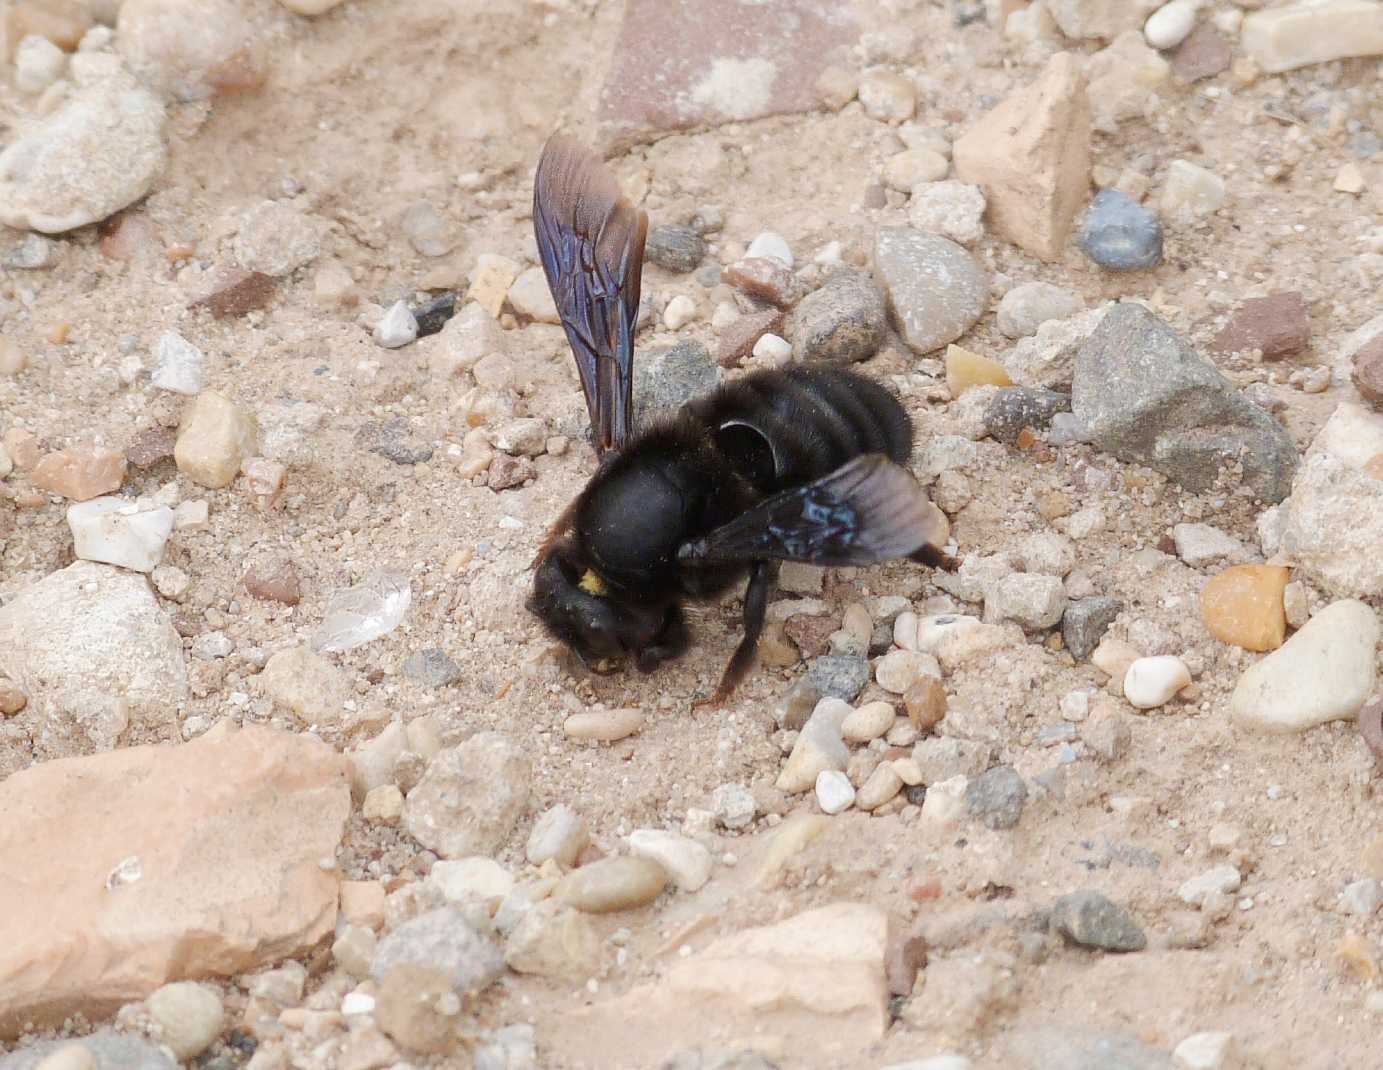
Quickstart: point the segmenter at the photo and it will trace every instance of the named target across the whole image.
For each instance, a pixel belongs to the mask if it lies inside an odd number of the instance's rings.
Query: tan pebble
[[[759,887],[771,887],[776,881],[789,860],[803,850],[830,826],[830,820],[823,815],[809,814],[797,814],[784,821],[774,834],[768,846],[762,866],[758,875]]]
[[[422,1054],[441,1054],[452,1050],[459,1044],[458,1027],[462,1025],[462,1005],[447,976],[436,969],[405,963],[393,968],[383,980],[376,998],[376,1023],[391,1039],[406,1050]]]
[[[31,432],[20,428],[11,427],[4,433],[3,444],[12,461],[14,467],[20,471],[27,471],[33,468],[38,462],[40,454],[37,437]]]
[[[855,802],[859,809],[870,811],[877,809],[894,798],[903,789],[903,781],[892,763],[885,762],[878,765],[858,791]]]
[[[640,731],[644,724],[644,715],[640,709],[618,709],[614,710],[598,710],[572,714],[563,723],[564,734],[570,739],[579,740],[612,742],[623,739]]]
[[[23,710],[27,703],[27,697],[17,684],[5,677],[0,677],[0,715],[10,716]]]
[[[867,607],[860,603],[853,603],[845,609],[842,624],[842,628],[861,643],[867,645],[872,637],[873,625],[872,618]]]
[[[657,898],[668,882],[668,873],[657,863],[644,857],[617,856],[604,858],[575,870],[561,880],[554,892],[555,898],[578,910],[588,913],[607,913],[643,906]]]
[[[349,923],[377,932],[383,927],[386,895],[383,884],[377,881],[343,881],[340,890],[340,912]]]
[[[195,483],[213,489],[220,489],[229,485],[237,474],[245,457],[252,452],[255,438],[255,423],[235,403],[216,391],[204,391],[192,401],[182,422],[174,452],[178,469]]]
[[[858,743],[868,742],[884,735],[893,724],[895,713],[893,706],[889,702],[878,701],[868,703],[853,711],[845,717],[841,725],[841,734],[846,741]]]
[[[941,674],[939,663],[933,655],[916,651],[896,650],[887,654],[875,664],[875,678],[880,687],[891,693],[901,695],[922,678],[929,676],[939,678]]]
[[[960,397],[965,391],[977,386],[987,385],[1010,386],[1012,381],[1003,366],[996,361],[952,344],[946,350],[945,363],[947,385],[953,397]]]
[[[35,1065],[34,1070],[98,1070],[99,1063],[94,1053],[83,1043],[71,1043],[54,1050]]]
[[[1130,665],[1141,656],[1140,652],[1130,644],[1112,637],[1105,637],[1091,654],[1091,663],[1119,684],[1118,691],[1122,695],[1122,682]]]
[[[941,681],[933,676],[924,675],[912,684],[903,694],[903,700],[909,718],[917,729],[924,732],[932,729],[945,718],[947,709],[947,699],[945,689]]]
[[[1364,191],[1366,184],[1362,169],[1355,162],[1350,162],[1343,165],[1336,174],[1333,186],[1335,191],[1350,194],[1359,194]]]
[[[835,112],[843,108],[857,95],[859,87],[859,77],[854,71],[838,66],[829,66],[820,73],[814,87],[818,97],[824,106]]]
[[[127,462],[122,452],[89,445],[80,445],[44,456],[33,469],[32,480],[36,486],[76,501],[84,501],[117,491],[124,480]]]
[[[510,258],[491,254],[482,254],[477,257],[476,265],[471,277],[471,283],[466,296],[467,302],[476,302],[494,318],[499,318],[510,288],[519,275],[519,265]]]
[[[1266,565],[1244,565],[1230,568],[1211,579],[1201,592],[1200,605],[1202,619],[1207,629],[1216,639],[1253,651],[1269,651],[1279,648],[1285,639],[1286,619],[1284,595],[1290,572],[1286,567]]]
[[[265,511],[272,509],[280,502],[285,488],[287,469],[282,463],[255,456],[244,462],[243,469],[246,490],[258,509]],[[415,470],[415,475],[422,466],[417,466]]]
[[[893,760],[892,765],[905,786],[916,786],[922,784],[924,779],[924,774],[919,763],[911,757],[901,757]]]
[[[396,825],[401,818],[403,809],[403,794],[396,785],[388,784],[371,789],[366,795],[362,805],[362,816],[368,821],[375,824]]]
[[[0,376],[12,377],[17,375],[27,367],[27,356],[23,349],[9,339],[0,338]]]

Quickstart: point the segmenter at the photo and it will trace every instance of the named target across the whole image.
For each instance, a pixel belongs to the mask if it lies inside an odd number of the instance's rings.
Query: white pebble
[[[145,573],[152,571],[160,562],[165,544],[174,529],[174,511],[166,507],[145,508],[127,499],[110,496],[105,496],[71,505],[66,515],[73,536],[75,556],[83,560],[102,562]]]
[[[175,331],[165,331],[155,343],[154,354],[157,362],[152,377],[152,383],[156,388],[187,396],[194,396],[201,392],[204,384],[203,365],[203,355],[199,349]]]
[[[31,34],[20,41],[14,57],[16,87],[26,93],[40,93],[62,77],[67,64],[66,52],[43,36]]]
[[[1064,720],[1070,722],[1081,722],[1086,720],[1089,714],[1089,708],[1090,692],[1083,690],[1075,690],[1064,695],[1060,702],[1061,715]]]
[[[366,992],[352,991],[343,997],[340,1010],[342,1014],[348,1016],[373,1014],[376,1007],[376,1001],[375,997]]]
[[[1349,913],[1365,917],[1372,917],[1383,903],[1383,887],[1377,879],[1365,878],[1353,882],[1344,888],[1340,898],[1342,907]]]
[[[148,999],[147,1004],[150,1015],[158,1025],[162,1039],[180,1060],[188,1060],[206,1050],[221,1032],[224,1019],[224,1010],[220,994],[210,987],[190,982],[177,982],[160,987]]]
[[[791,358],[792,350],[791,344],[776,334],[766,333],[757,340],[752,351],[753,357],[775,364],[781,364],[786,362]]]
[[[376,343],[385,348],[398,348],[413,342],[417,336],[418,327],[417,320],[405,301],[399,300],[392,305],[374,328],[373,336]]]
[[[693,839],[673,833],[654,829],[638,829],[629,836],[631,854],[651,859],[661,865],[682,892],[696,892],[709,881],[712,868],[712,858],[708,849]]]
[[[1191,683],[1191,675],[1187,666],[1179,657],[1167,655],[1138,658],[1129,667],[1124,677],[1123,688],[1126,699],[1135,707],[1141,709],[1151,709],[1165,704],[1179,691]]]
[[[636,733],[642,729],[644,722],[643,711],[636,709],[598,710],[573,714],[564,721],[563,728],[567,737],[572,739],[611,742],[619,740]]]
[[[670,330],[678,330],[697,317],[697,306],[692,299],[684,295],[678,295],[673,297],[664,310],[663,319],[664,325]]]
[[[791,270],[795,263],[793,254],[790,247],[785,238],[773,231],[763,231],[751,242],[746,253],[746,258],[752,258],[763,257],[775,259],[784,264]]]
[[[1228,1070],[1234,1064],[1235,1056],[1232,1034],[1220,1032],[1206,1032],[1191,1035],[1178,1044],[1173,1053],[1174,1062],[1178,1070]]]
[[[1181,43],[1190,33],[1194,26],[1199,5],[1198,0],[1170,0],[1149,16],[1144,26],[1144,36],[1150,46],[1159,50],[1171,49]]]
[[[965,813],[965,792],[969,781],[965,775],[958,775],[928,786],[922,809],[922,818],[924,822],[944,828],[954,826],[961,821]]]
[[[818,803],[823,811],[828,814],[837,814],[847,809],[854,803],[856,791],[845,773],[837,770],[823,770],[818,774],[815,784],[815,792]]]
[[[88,1046],[79,1042],[73,1042],[55,1049],[36,1064],[34,1070],[99,1070],[99,1064],[96,1056]]]
[[[1164,217],[1181,224],[1193,223],[1215,212],[1224,204],[1227,194],[1226,181],[1212,171],[1178,158],[1169,165],[1161,195],[1160,208]]]

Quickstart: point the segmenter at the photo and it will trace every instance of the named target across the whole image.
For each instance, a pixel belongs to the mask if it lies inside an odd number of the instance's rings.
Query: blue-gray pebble
[[[1151,268],[1161,263],[1163,248],[1163,227],[1152,213],[1132,198],[1117,190],[1105,189],[1096,195],[1084,219],[1079,240],[1081,250],[1096,263],[1109,270],[1122,271]]]

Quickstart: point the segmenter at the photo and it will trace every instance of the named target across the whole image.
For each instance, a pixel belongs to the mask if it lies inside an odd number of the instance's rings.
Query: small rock
[[[1123,609],[1123,602],[1115,597],[1095,596],[1071,601],[1062,615],[1062,633],[1065,646],[1077,660],[1087,658],[1099,644],[1108,628]]]
[[[1152,709],[1166,704],[1183,688],[1191,683],[1191,674],[1185,663],[1178,657],[1167,655],[1137,658],[1128,668],[1123,681],[1123,693],[1130,704],[1139,709]]]
[[[332,957],[337,964],[354,978],[362,980],[369,976],[370,966],[377,949],[377,938],[371,930],[351,924],[344,924],[332,944]]]
[[[174,528],[174,511],[164,506],[149,508],[119,497],[103,497],[72,505],[67,512],[67,521],[73,537],[75,554],[79,559],[110,564],[145,573],[152,571],[161,560],[165,544]]]
[[[120,6],[116,44],[133,71],[148,85],[181,101],[203,100],[219,92],[249,89],[261,85],[268,71],[257,30],[240,7],[229,0],[209,0],[193,9],[172,0],[133,0]]]
[[[983,268],[962,247],[943,237],[904,227],[882,227],[877,234],[874,252],[875,273],[884,291],[893,320],[911,348],[919,354],[930,353],[959,338],[975,324],[988,308],[990,285]]]
[[[1284,593],[1290,573],[1286,567],[1263,565],[1243,565],[1229,568],[1212,579],[1200,593],[1201,617],[1208,631],[1217,639],[1253,651],[1274,651],[1284,643],[1286,624]]]
[[[912,189],[909,210],[909,223],[918,230],[941,235],[963,245],[972,245],[984,235],[983,218],[986,207],[985,196],[978,186],[952,180],[921,183]]]
[[[1213,172],[1184,160],[1173,160],[1168,168],[1161,195],[1160,208],[1162,215],[1173,222],[1184,225],[1194,224],[1217,211],[1225,203],[1227,192],[1225,181]]]
[[[868,72],[861,78],[858,89],[858,96],[865,113],[870,117],[883,122],[902,122],[912,118],[916,108],[916,90],[912,82],[900,75],[889,71],[876,70]]]
[[[440,295],[412,308],[418,331],[418,337],[425,337],[440,333],[456,314],[456,292],[447,292]]]
[[[953,397],[958,397],[974,387],[987,386],[1009,387],[1012,382],[1002,364],[950,343],[947,347],[945,359],[946,383]]]
[[[1254,350],[1261,352],[1263,359],[1272,361],[1296,354],[1306,348],[1310,341],[1310,325],[1305,301],[1299,292],[1282,292],[1265,297],[1246,300],[1212,344],[1212,350],[1223,353],[1244,352]]]
[[[1234,866],[1226,864],[1215,867],[1187,880],[1178,888],[1177,895],[1185,903],[1195,906],[1202,906],[1211,894],[1230,895],[1239,890],[1242,880],[1239,870]]]
[[[937,182],[946,178],[950,168],[949,159],[930,148],[906,149],[891,156],[885,161],[881,177],[887,187],[902,192],[908,192],[920,184]]]
[[[1140,28],[1148,15],[1159,6],[1161,0],[1053,0],[1049,6],[1050,14],[1063,34],[1072,40],[1093,39],[1111,39],[1123,32]]]
[[[1097,706],[1087,719],[1080,724],[1079,737],[1103,762],[1114,762],[1126,753],[1132,741],[1131,730],[1125,718],[1107,705],[1102,704]]]
[[[1011,573],[1003,578],[985,597],[985,621],[992,624],[1012,619],[1028,630],[1039,630],[1056,626],[1061,620],[1068,601],[1060,576],[1047,576],[1028,573]]]
[[[720,330],[716,358],[716,363],[723,367],[733,367],[754,351],[756,345],[763,336],[783,330],[784,316],[780,310],[771,309],[739,317]],[[813,295],[809,295],[799,305],[808,302]]]
[[[230,485],[238,472],[244,458],[253,454],[256,431],[255,422],[228,398],[214,391],[204,391],[193,400],[182,420],[174,452],[174,456],[179,470],[195,483],[213,489],[220,489]]]
[[[574,984],[582,983],[599,972],[601,964],[601,938],[591,920],[579,911],[551,899],[538,901],[522,916],[505,939],[505,961],[514,972],[552,978]]]
[[[67,57],[64,51],[45,37],[31,33],[19,41],[14,57],[16,87],[26,93],[37,94],[42,92],[64,75],[67,65]]]
[[[1001,830],[1014,828],[1019,822],[1029,792],[1021,777],[1011,766],[997,766],[979,775],[967,785],[964,796],[967,812],[990,829]]]
[[[530,764],[519,748],[501,734],[484,730],[457,746],[441,751],[430,764],[424,778],[408,795],[404,816],[405,828],[414,838],[446,859],[492,854],[506,842],[526,807],[530,788]]]
[[[418,323],[412,311],[405,300],[397,300],[380,319],[373,330],[373,337],[376,344],[386,348],[399,348],[412,342],[418,337]]]
[[[640,732],[644,725],[644,714],[639,708],[610,710],[595,710],[572,714],[563,721],[563,733],[570,739],[586,741],[614,742]]]
[[[514,890],[515,880],[504,867],[492,859],[481,857],[456,860],[441,860],[434,863],[427,877],[428,884],[437,889],[448,903],[462,903],[477,899],[489,901],[501,900]]]
[[[1233,1070],[1237,1053],[1232,1034],[1221,1032],[1204,1032],[1188,1036],[1176,1046],[1173,1052],[1174,1065],[1179,1070]]]
[[[248,593],[257,598],[273,601],[292,606],[299,603],[301,596],[300,582],[296,568],[291,560],[286,558],[272,558],[253,565],[245,574],[242,581]]]
[[[789,244],[784,237],[774,231],[763,231],[752,240],[745,254],[748,259],[772,258],[790,269],[795,266],[795,260]]]
[[[968,788],[968,782],[966,776],[958,775],[945,780],[929,783],[922,807],[922,820],[935,828],[952,828],[960,824],[966,810],[965,798]]]
[[[445,973],[425,963],[404,963],[382,978],[377,992],[375,1018],[379,1028],[403,1049],[421,1054],[438,1054],[450,1051],[459,1043],[458,1031],[462,1024],[462,1002]]]
[[[1070,52],[1054,54],[1036,82],[1019,89],[979,119],[954,145],[955,174],[961,181],[981,186],[987,199],[990,222],[997,234],[1044,260],[1055,260],[1061,253],[1089,183],[1091,112],[1080,64]]]
[[[125,476],[127,460],[121,452],[87,444],[44,455],[33,468],[30,478],[35,486],[78,502],[83,502],[119,490]]]
[[[884,300],[868,276],[860,272],[838,271],[820,288],[804,297],[792,311],[785,324],[786,335],[793,343],[792,354],[797,361],[847,363],[869,359],[876,353],[887,329]]]
[[[20,243],[6,254],[3,262],[6,267],[21,270],[38,270],[51,266],[54,261],[56,253],[56,243],[36,233],[30,233],[24,237]]]
[[[629,844],[633,855],[651,860],[661,866],[681,892],[697,892],[710,879],[712,860],[709,850],[700,843],[687,837],[656,829],[638,829],[629,835]]]
[[[792,272],[783,262],[775,257],[747,257],[724,269],[722,274],[723,280],[753,298],[785,309],[796,303],[801,293],[800,285]]]
[[[12,681],[7,678],[0,677],[0,715],[11,716],[23,710],[27,704],[27,697],[21,689]]]
[[[945,718],[947,710],[947,696],[941,680],[933,676],[923,675],[903,693],[903,700],[911,723],[920,731],[930,731]]]
[[[869,681],[870,673],[868,663],[862,658],[849,656],[828,655],[816,658],[808,671],[806,678],[819,695],[853,702]]]
[[[1361,601],[1345,600],[1334,603],[1317,613],[1281,647],[1248,669],[1239,680],[1230,699],[1230,715],[1236,726],[1276,733],[1300,732],[1332,720],[1355,718],[1373,689],[1376,677],[1375,660],[1381,630],[1377,614]]]
[[[397,926],[380,940],[371,967],[371,976],[378,982],[385,982],[396,969],[407,966],[424,967],[439,972],[453,990],[460,993],[481,991],[503,973],[504,961],[500,950],[490,938],[472,926],[464,909],[448,906],[424,913]]]
[[[633,391],[635,411],[639,420],[645,420],[657,411],[676,410],[689,401],[713,390],[721,381],[721,372],[704,345],[698,341],[688,340],[650,354],[640,354],[635,363]]]
[[[1181,523],[1173,527],[1173,538],[1177,554],[1188,566],[1197,567],[1223,560],[1241,560],[1246,554],[1245,548],[1237,540],[1218,529],[1206,524],[1196,523]]]
[[[738,784],[725,784],[717,788],[712,796],[712,807],[717,820],[725,829],[738,830],[751,825],[759,811],[753,795],[748,788]]]
[[[849,762],[849,752],[842,738],[841,727],[845,719],[852,711],[846,701],[828,697],[821,700],[801,730],[791,752],[778,777],[775,786],[781,791],[791,794],[812,790],[819,773],[826,769],[844,770]]]
[[[1202,21],[1192,32],[1175,52],[1172,59],[1172,69],[1177,78],[1184,83],[1192,83],[1219,75],[1230,68],[1234,53],[1229,42],[1211,21]]]
[[[844,772],[833,769],[824,769],[818,774],[815,784],[815,793],[817,801],[823,812],[833,815],[847,810],[855,802],[856,792],[848,777]]]
[[[1163,229],[1153,214],[1132,198],[1115,189],[1105,189],[1096,194],[1082,225],[1079,241],[1082,251],[1099,266],[1116,271],[1140,270],[1155,267],[1163,260]]]
[[[1084,890],[1064,895],[1055,902],[1052,912],[1052,926],[1060,934],[1075,944],[1110,951],[1128,952],[1143,950],[1147,943],[1145,934],[1128,913],[1099,892]]]
[[[1352,379],[1359,392],[1378,409],[1383,410],[1383,335],[1360,348],[1354,357]]]
[[[429,648],[408,657],[403,664],[403,672],[408,679],[424,687],[436,689],[448,686],[463,678],[463,670],[443,650],[436,648]]]
[[[1146,44],[1142,34],[1134,29],[1116,35],[1109,46],[1090,56],[1086,67],[1087,91],[1092,111],[1094,129],[1110,134],[1117,134],[1120,122],[1143,118],[1155,112],[1159,102],[1157,91],[1170,77],[1170,63]]]
[[[1169,0],[1150,16],[1144,26],[1144,36],[1151,47],[1161,50],[1171,49],[1182,43],[1192,30],[1195,24],[1199,5],[1198,0]]]
[[[539,266],[532,266],[521,272],[510,286],[507,295],[508,304],[516,314],[524,319],[542,323],[559,324],[561,320],[543,268]]]
[[[224,1017],[222,1000],[218,992],[208,986],[187,982],[178,982],[162,986],[149,996],[146,1003],[151,1017],[158,1027],[160,1038],[180,1061],[194,1058],[207,1049],[221,1033]]]
[[[984,411],[983,420],[986,431],[992,438],[1009,445],[1017,445],[1024,431],[1043,432],[1052,425],[1055,418],[1062,413],[1069,413],[1071,403],[1069,394],[1037,388],[1011,386],[1001,388],[995,393]]]
[[[1383,11],[1365,0],[1341,0],[1327,4],[1297,3],[1267,11],[1252,11],[1244,18],[1240,40],[1243,51],[1265,73],[1275,73],[1356,56],[1377,55],[1383,51]]]
[[[661,894],[668,882],[668,873],[660,864],[647,858],[623,856],[610,856],[576,869],[561,880],[553,894],[555,899],[584,913],[606,913],[641,907],[651,902]]]
[[[685,295],[678,295],[673,297],[666,307],[663,314],[663,324],[669,331],[676,331],[696,318],[698,311],[695,301]]]
[[[362,815],[366,821],[375,824],[396,825],[401,819],[404,801],[402,792],[394,784],[387,784],[371,789],[366,795],[361,808]]]
[[[203,356],[200,350],[174,331],[166,331],[158,339],[154,348],[156,364],[151,381],[156,388],[187,396],[194,396],[202,391],[204,383]]]
[[[883,736],[892,726],[896,715],[892,703],[876,701],[864,705],[846,715],[841,725],[842,736],[847,742],[858,743],[866,743]]]
[[[263,200],[244,214],[234,244],[234,250],[239,266],[251,272],[279,278],[290,274],[318,257],[321,251],[320,222],[288,202]]]
[[[477,303],[494,319],[498,319],[503,308],[510,288],[519,274],[519,265],[510,258],[482,252],[477,258],[466,297],[467,303]]]
[[[1067,289],[1043,282],[1030,282],[1015,287],[1007,292],[1000,301],[997,312],[997,326],[1006,337],[1017,339],[1033,335],[1044,322],[1071,317],[1082,310],[1083,304],[1079,295]]]
[[[645,248],[645,256],[647,260],[670,271],[688,273],[695,270],[705,257],[706,247],[704,240],[696,231],[689,227],[670,225],[660,225],[651,228],[648,233]]]
[[[427,257],[441,257],[452,251],[457,245],[459,238],[455,229],[443,215],[430,202],[423,200],[412,203],[404,212],[401,218],[401,227],[405,237],[416,252]]]
[[[589,833],[583,819],[565,804],[557,804],[542,814],[535,823],[527,842],[526,855],[529,862],[538,867],[551,858],[569,868],[575,864],[578,857],[589,841]]]
[[[903,789],[903,781],[891,762],[883,762],[878,765],[858,791],[855,801],[858,808],[865,811],[872,811],[893,799]]]
[[[349,685],[342,670],[306,646],[300,645],[278,652],[270,657],[258,679],[262,692],[277,705],[289,711],[306,725],[338,724],[349,696]]]
[[[1365,917],[1372,917],[1383,903],[1383,887],[1377,879],[1365,878],[1348,884],[1343,890],[1340,897],[1341,906],[1349,913]]]

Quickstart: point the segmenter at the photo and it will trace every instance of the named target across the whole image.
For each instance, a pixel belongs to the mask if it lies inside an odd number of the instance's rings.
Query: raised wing
[[[832,566],[862,565],[915,555],[925,547],[939,547],[948,537],[946,521],[912,475],[880,453],[858,457],[814,482],[779,493],[702,538],[685,544],[678,552],[682,561],[716,563],[782,560]]]
[[[542,263],[559,313],[575,357],[598,451],[621,450],[631,434],[633,338],[638,313],[647,216],[622,197],[613,175],[595,155],[569,139],[556,134],[546,143],[536,171],[533,214],[535,233]]]

